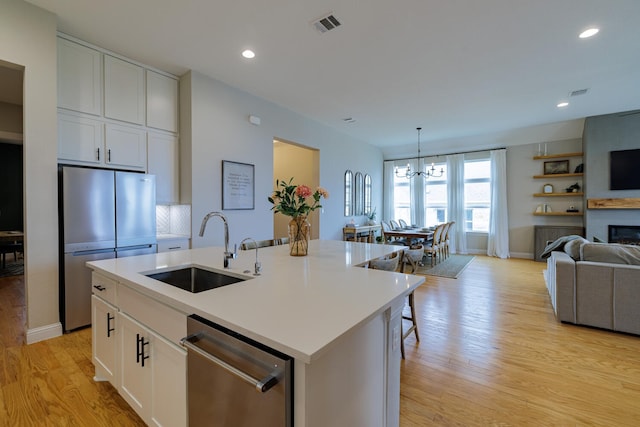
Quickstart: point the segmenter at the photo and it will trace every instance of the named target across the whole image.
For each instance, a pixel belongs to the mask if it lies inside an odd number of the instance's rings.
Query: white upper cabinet
[[[108,55],[104,55],[104,77],[105,109],[104,113],[105,117],[113,119],[120,120],[135,124],[144,125],[145,117],[145,100],[144,69],[137,65]]]
[[[172,135],[149,132],[147,146],[147,169],[148,173],[156,175],[156,199],[157,203],[179,203],[179,151],[178,138]]]
[[[178,128],[178,81],[174,79],[150,70],[146,70],[146,100],[147,126],[172,132],[177,132]]]
[[[102,54],[95,50],[58,37],[58,59],[57,63],[58,97],[58,107],[94,115],[101,116],[102,96]]]
[[[66,113],[58,112],[58,158],[67,162],[76,162],[94,165],[99,165],[104,162],[104,123],[99,120],[87,117],[84,117],[74,113]]]
[[[106,153],[105,162],[114,167],[119,167],[139,169],[144,170],[146,166],[146,133],[143,129],[132,126],[125,126],[107,123],[105,130],[105,141]]]

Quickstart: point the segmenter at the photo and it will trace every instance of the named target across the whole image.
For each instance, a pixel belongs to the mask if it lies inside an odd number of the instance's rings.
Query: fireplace
[[[640,245],[640,226],[608,225],[608,239],[609,243],[631,244],[636,245]]]

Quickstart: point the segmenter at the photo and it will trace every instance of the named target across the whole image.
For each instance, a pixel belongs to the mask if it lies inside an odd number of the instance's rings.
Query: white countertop
[[[425,281],[423,276],[385,272],[354,266],[398,250],[398,246],[323,240],[311,240],[308,257],[290,257],[288,245],[260,248],[258,253],[263,273],[256,277],[248,273],[249,280],[219,288],[194,294],[142,275],[179,266],[198,265],[212,269],[223,270],[223,247],[213,247],[88,262],[91,268],[128,285],[187,314],[197,314],[308,363],[318,357],[336,340],[365,321],[389,307],[393,301],[406,295]],[[234,275],[241,274],[246,270],[253,272],[256,250],[238,251],[238,258],[230,261],[230,268],[226,271]]]

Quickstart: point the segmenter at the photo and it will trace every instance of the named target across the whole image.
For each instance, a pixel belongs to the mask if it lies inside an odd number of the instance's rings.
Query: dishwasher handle
[[[191,350],[234,375],[240,378],[254,387],[256,391],[265,393],[278,383],[278,378],[271,373],[262,379],[257,379],[202,349],[193,343],[201,339],[202,331],[188,336],[181,339],[180,344],[189,350]]]

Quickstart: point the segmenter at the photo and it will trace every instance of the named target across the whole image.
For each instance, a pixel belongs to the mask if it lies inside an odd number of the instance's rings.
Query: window
[[[433,226],[447,221],[448,215],[447,202],[448,204],[447,189],[447,167],[446,163],[433,164],[437,175],[441,169],[444,171],[442,177],[431,177],[425,180],[425,226]],[[425,165],[430,169],[431,165]]]
[[[464,230],[469,231],[489,232],[489,225],[491,194],[490,186],[491,176],[491,164],[489,159],[480,159],[482,160],[465,161],[464,171],[465,181],[464,189],[465,199],[465,219]]]
[[[394,174],[394,178],[393,211],[393,218],[386,218],[389,219],[393,219],[397,220],[402,219],[411,224],[411,185],[410,180],[404,177],[399,177]]]
[[[423,211],[424,219],[424,226],[432,226],[455,219],[448,205],[449,192],[454,190],[450,181],[446,162],[433,164],[437,174],[443,168],[443,175],[439,177],[431,177],[427,179],[417,176],[410,179],[393,175],[393,193],[392,198],[394,219],[404,219],[409,223],[413,213],[418,218],[418,222],[423,222],[420,217]],[[491,161],[487,157],[464,160],[464,202],[465,206],[464,221],[460,228],[465,231],[488,232],[491,202]],[[429,163],[423,167],[430,169],[433,165]],[[418,204],[412,212],[412,202]],[[418,192],[424,191],[423,196]]]

